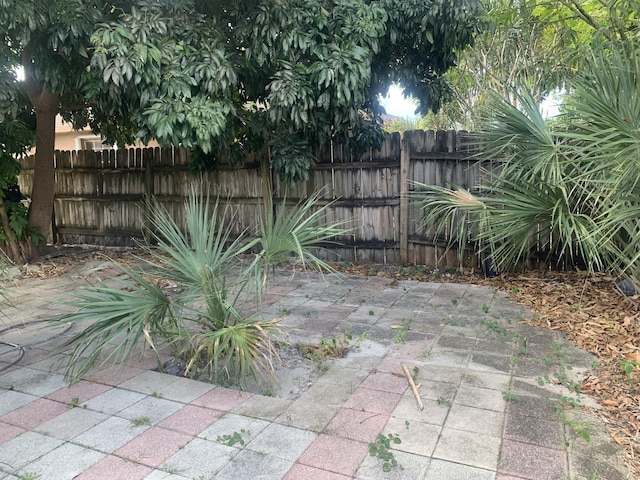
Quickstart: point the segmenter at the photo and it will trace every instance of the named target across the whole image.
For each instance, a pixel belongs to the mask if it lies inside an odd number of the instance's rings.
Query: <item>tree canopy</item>
[[[508,101],[515,104],[518,91],[523,85],[539,101],[554,91],[561,90],[571,78],[589,66],[583,49],[595,44],[606,42],[610,48],[626,48],[627,40],[637,38],[640,34],[640,20],[637,14],[640,9],[640,2],[633,0],[489,0],[483,21],[486,28],[476,38],[475,43],[459,55],[458,68],[450,70],[446,75],[453,90],[452,101],[444,105],[443,114],[463,128],[474,130],[481,126],[480,107],[493,92],[497,92]]]
[[[379,97],[395,81],[420,100],[420,111],[436,110],[451,93],[442,75],[455,65],[457,52],[472,42],[479,28],[480,0],[264,0],[224,1],[202,0],[0,0],[0,27],[4,33],[0,48],[0,122],[10,121],[23,111],[36,115],[36,168],[30,223],[46,232],[53,202],[53,172],[52,161],[55,114],[60,113],[77,127],[88,125],[111,141],[126,145],[136,137],[198,149],[202,153],[216,156],[227,155],[239,163],[247,152],[270,144],[272,165],[284,179],[293,182],[305,179],[313,162],[313,150],[334,138],[349,137],[354,148],[366,148],[380,140]],[[17,66],[23,66],[24,80],[17,79]]]

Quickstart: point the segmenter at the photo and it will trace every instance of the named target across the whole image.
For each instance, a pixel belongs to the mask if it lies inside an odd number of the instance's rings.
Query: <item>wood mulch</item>
[[[508,292],[514,300],[530,308],[537,315],[528,323],[564,332],[569,340],[598,358],[598,367],[587,374],[582,384],[582,392],[595,398],[602,408],[597,412],[608,426],[612,440],[625,448],[626,459],[636,472],[636,479],[640,477],[640,296],[627,297],[618,290],[615,278],[604,274],[588,274],[584,272],[532,272],[524,275],[499,277],[490,282],[497,287]]]

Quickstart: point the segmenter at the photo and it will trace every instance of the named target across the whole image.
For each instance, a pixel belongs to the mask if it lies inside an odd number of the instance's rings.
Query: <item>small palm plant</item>
[[[478,136],[484,157],[499,160],[499,171],[489,172],[490,182],[473,192],[454,186],[447,188],[418,184],[416,198],[425,210],[424,225],[438,234],[448,234],[462,256],[465,248],[472,248],[479,256],[490,257],[499,270],[508,271],[523,265],[535,249],[545,251],[546,260],[569,265],[581,265],[591,271],[609,269],[620,274],[636,276],[640,273],[640,170],[638,161],[640,149],[640,66],[637,54],[627,55],[627,49],[638,50],[633,46],[608,45],[593,46],[587,55],[583,69],[568,85],[563,114],[554,120],[545,120],[531,94],[523,87],[516,106],[495,97],[486,115],[487,128]]]
[[[316,209],[317,194],[292,208],[282,205],[280,218],[274,219],[272,215],[262,219],[260,232],[244,232],[238,236],[231,233],[234,217],[229,207],[212,201],[198,189],[193,189],[186,203],[184,229],[160,206],[152,204],[150,218],[155,246],[145,245],[137,268],[119,265],[123,278],[118,286],[100,285],[81,290],[69,304],[78,309],[62,320],[83,325],[82,330],[59,347],[58,351],[68,351],[67,377],[75,382],[97,363],[123,363],[143,344],[155,350],[161,370],[160,349],[168,345],[184,362],[186,375],[198,368],[214,379],[224,374],[241,384],[249,376],[256,379],[269,377],[279,357],[273,337],[283,338],[284,330],[278,319],[265,320],[246,313],[251,305],[259,305],[266,283],[269,264],[296,256],[305,266],[320,269],[329,267],[313,253],[324,243],[347,232],[341,225],[327,222],[328,205]]]

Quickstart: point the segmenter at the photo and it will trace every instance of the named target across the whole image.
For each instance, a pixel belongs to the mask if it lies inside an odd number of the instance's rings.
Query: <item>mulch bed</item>
[[[512,299],[530,308],[537,315],[528,323],[564,332],[569,340],[598,358],[598,368],[589,373],[582,383],[582,392],[593,396],[603,408],[597,412],[608,426],[613,441],[626,447],[627,460],[637,473],[636,479],[640,476],[640,296],[626,297],[616,288],[616,278],[602,274],[589,275],[583,272],[533,272],[525,275],[500,277],[490,283],[510,293]]]

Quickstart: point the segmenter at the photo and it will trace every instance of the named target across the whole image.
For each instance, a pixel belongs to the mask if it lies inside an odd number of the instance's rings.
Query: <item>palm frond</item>
[[[292,206],[288,205],[286,197],[282,200],[276,216],[270,198],[268,202],[267,215],[262,219],[260,227],[260,235],[255,244],[260,245],[260,250],[253,265],[257,278],[261,278],[266,281],[268,270],[272,264],[288,260],[293,256],[305,268],[309,268],[316,271],[334,271],[333,267],[327,262],[318,257],[314,252],[323,249],[327,243],[338,243],[338,238],[349,233],[350,229],[345,228],[345,221],[331,221],[330,212],[334,201],[318,207],[321,190]]]
[[[56,354],[70,350],[65,375],[73,381],[78,380],[92,368],[97,362],[101,365],[108,363],[120,364],[126,362],[140,346],[140,340],[144,339],[146,344],[158,353],[157,337],[161,335],[167,337],[170,330],[174,335],[183,328],[180,322],[179,307],[154,283],[148,281],[133,271],[123,266],[119,266],[129,279],[121,280],[120,288],[99,285],[75,292],[73,298],[64,303],[68,306],[77,308],[77,310],[64,316],[63,321],[75,324],[85,325],[81,331],[67,340],[55,349]]]
[[[279,318],[268,321],[253,321],[249,320],[226,326],[218,329],[192,335],[189,340],[187,353],[189,360],[185,369],[186,376],[196,367],[207,370],[211,379],[225,373],[243,383],[249,375],[256,381],[260,378],[269,380],[273,380],[274,361],[281,361],[271,337],[282,334],[282,329],[279,325]]]

